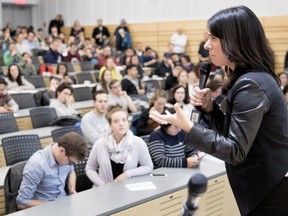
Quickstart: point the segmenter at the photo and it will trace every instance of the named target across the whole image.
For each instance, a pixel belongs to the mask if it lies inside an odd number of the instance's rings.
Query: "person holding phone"
[[[272,51],[269,45],[262,26],[255,14],[248,8],[244,6],[238,6],[219,11],[208,20],[208,32],[209,38],[204,46],[209,52],[212,63],[218,66],[225,66],[229,79],[226,85],[228,89],[225,114],[215,102],[211,100],[211,92],[209,88],[200,89],[196,86],[191,96],[191,103],[202,108],[202,117],[208,122],[211,129],[205,129],[200,125],[189,121],[178,104],[175,104],[176,114],[161,115],[155,112],[150,115],[153,119],[163,123],[173,124],[183,129],[187,134],[185,144],[226,161],[226,169],[230,184],[237,202],[241,215],[257,216],[288,215],[288,172],[288,114],[285,99],[281,90],[279,81],[274,71],[274,59]]]

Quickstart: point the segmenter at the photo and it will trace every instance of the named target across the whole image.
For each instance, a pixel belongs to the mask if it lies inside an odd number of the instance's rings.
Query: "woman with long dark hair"
[[[179,106],[175,104],[176,114],[172,115],[161,115],[154,112],[151,117],[163,123],[169,123],[179,126],[188,133],[185,144],[215,156],[225,161],[228,178],[239,208],[241,215],[255,216],[288,215],[288,172],[288,115],[285,98],[279,86],[279,82],[274,70],[274,58],[260,22],[254,13],[248,7],[240,6],[226,9],[218,12],[208,20],[208,30],[209,38],[204,47],[209,51],[212,63],[218,66],[225,66],[229,79],[227,86],[227,101],[225,115],[217,104],[211,100],[211,93],[208,88],[202,89],[195,87],[191,97],[191,103],[195,106],[200,106],[207,121],[212,130],[204,128],[199,124],[188,121]]]
[[[34,85],[32,84],[24,78],[25,77],[21,75],[21,72],[19,66],[15,64],[11,64],[8,68],[7,77],[6,82],[7,80],[7,90],[30,90],[35,89]]]

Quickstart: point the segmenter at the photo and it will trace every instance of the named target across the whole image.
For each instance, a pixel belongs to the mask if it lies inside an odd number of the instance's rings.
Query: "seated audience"
[[[82,57],[80,56],[78,52],[78,48],[76,44],[72,43],[70,46],[69,52],[68,53],[66,57],[64,57],[64,61],[67,62],[78,63],[76,62],[82,61]]]
[[[184,70],[185,69],[188,73],[192,71],[193,71],[194,65],[191,61],[190,56],[186,54],[185,54],[181,56],[180,59],[181,64]]]
[[[61,46],[61,39],[59,38],[54,38],[52,44],[51,44],[49,49],[45,55],[44,58],[45,63],[55,64],[62,61]]]
[[[130,64],[136,65],[138,72],[138,76],[140,80],[143,78],[144,72],[141,64],[140,63],[139,56],[136,54],[135,54],[131,56],[130,60]]]
[[[108,103],[108,93],[103,90],[98,90],[100,91],[96,91],[93,95],[93,105],[94,109],[84,115],[81,120],[81,129],[86,140],[87,140],[88,144],[93,145],[98,139],[107,135],[110,130],[107,119],[105,117],[106,111],[107,113]]]
[[[171,55],[169,53],[165,53],[163,57],[163,58],[162,62],[158,63],[154,74],[160,77],[167,77],[172,73],[172,69],[174,66],[174,65],[170,57]]]
[[[8,66],[12,64],[16,64],[20,62],[21,60],[21,55],[19,54],[17,49],[15,43],[12,42],[9,44],[9,48],[4,52],[3,57],[4,66]]]
[[[50,76],[50,81],[48,89],[50,93],[51,97],[51,98],[55,98],[56,96],[56,90],[60,84],[61,83],[61,79],[57,78],[59,77],[52,76],[51,78]]]
[[[38,49],[40,48],[37,38],[35,37],[35,33],[32,31],[31,30],[28,34],[27,39],[24,39],[23,44],[28,48],[26,49],[30,52],[28,53],[32,53],[33,48],[34,49]]]
[[[8,49],[10,43],[14,43],[14,41],[11,35],[11,29],[7,27],[4,27],[2,30],[2,35],[0,37],[0,51],[1,49],[5,51],[6,50]]]
[[[174,86],[178,84],[178,76],[183,69],[181,66],[176,66],[172,69],[172,73],[166,78],[165,83],[165,90],[169,90],[174,87]]]
[[[32,84],[24,78],[25,77],[21,75],[21,72],[19,66],[15,64],[11,64],[8,68],[7,78],[6,80],[8,84],[7,86],[7,90],[20,90],[18,91],[25,90],[30,90],[35,89],[34,85]]]
[[[185,87],[185,92],[189,97],[193,90],[193,85],[189,83],[189,76],[188,72],[184,69],[182,69],[179,73],[177,78],[178,80],[178,85],[181,85]]]
[[[106,115],[111,131],[108,135],[97,140],[92,149],[87,162],[86,169],[86,173],[89,179],[93,182],[94,186],[101,186],[107,183],[115,182],[136,176],[149,174],[153,169],[153,165],[146,143],[140,138],[134,135],[129,129],[128,115],[127,111],[118,105],[108,107]]]
[[[0,78],[0,113],[3,112],[16,112],[19,108],[18,104],[15,101],[8,93],[7,90],[7,83],[4,78]]]
[[[169,124],[162,124],[160,128],[150,134],[148,148],[155,168],[164,167],[186,167],[191,168],[199,165],[200,161],[199,157],[196,150],[189,146],[183,144],[186,137],[186,133],[177,126]],[[168,109],[171,114],[175,114],[175,110],[172,108]]]
[[[109,88],[111,92],[110,91],[108,102],[109,105],[113,105],[118,104],[122,106],[123,108],[124,109],[129,111],[133,113],[136,112],[137,112],[137,110],[136,106],[129,95],[124,91],[122,91],[121,82],[118,80],[114,79],[113,78],[109,84]]]
[[[77,193],[75,188],[76,184],[76,174],[73,165],[79,161],[84,159],[87,153],[87,144],[83,137],[74,132],[70,132],[61,137],[58,143],[54,142],[43,149],[36,152],[31,156],[24,168],[23,173],[23,177],[17,198],[18,209],[23,209],[39,205],[43,203],[59,199],[60,198]],[[67,185],[67,193],[65,188]]]
[[[56,74],[54,76],[60,79],[62,84],[62,82],[65,82],[71,84],[73,84],[73,82],[69,75],[68,74],[68,68],[66,64],[64,63],[58,63],[57,65]]]
[[[67,83],[61,83],[56,90],[56,99],[52,99],[51,98],[49,107],[54,107],[57,113],[58,118],[59,117],[64,116],[72,116],[70,117],[77,116],[78,114],[78,112],[71,106],[74,102],[73,93],[73,89],[71,85]]]
[[[157,64],[157,57],[155,53],[150,47],[146,47],[144,52],[142,56],[140,57],[140,61],[143,66],[146,67],[155,67]]]
[[[153,97],[151,99],[150,105],[148,109],[143,110],[137,124],[136,128],[136,132],[137,136],[142,136],[150,134],[152,132],[160,127],[159,123],[150,118],[149,117],[150,112],[154,111],[158,111],[160,113],[164,113],[165,103],[166,105],[166,100],[167,96],[165,91],[161,90],[159,90],[155,92]]]
[[[122,78],[121,85],[124,92],[125,90],[128,95],[145,94],[145,90],[142,88],[140,80],[138,76],[138,71],[136,65],[133,65],[131,64],[126,67],[126,74],[123,79]]]
[[[30,53],[30,51],[28,49],[28,48],[23,42],[25,38],[25,35],[22,33],[21,33],[17,35],[16,42],[16,47],[19,54],[21,55],[25,52],[29,52]]]
[[[112,79],[111,71],[107,69],[103,71],[100,79],[100,86],[99,83],[96,87],[96,90],[103,90],[107,93],[110,93],[109,84]]]
[[[192,111],[194,107],[193,106],[190,102],[189,94],[188,94],[187,90],[188,89],[181,85],[177,85],[172,88],[171,96],[168,102],[170,107],[173,107],[175,103],[178,103],[180,105],[184,112],[187,118],[190,119]]]
[[[22,55],[22,59],[21,60],[18,64],[19,67],[22,75],[26,77],[30,76],[37,75],[37,72],[35,67],[33,63],[32,64],[32,60],[29,53],[28,52],[24,52]]]
[[[99,75],[100,79],[104,70],[108,69],[111,73],[112,78],[115,79],[122,80],[122,76],[120,72],[116,69],[116,65],[114,61],[113,57],[108,57],[106,61],[105,66],[101,67],[101,68],[99,72]]]
[[[287,79],[287,74],[284,72],[280,73],[276,76],[278,76],[280,80],[280,86],[283,91],[284,86],[288,84]]]
[[[131,48],[127,48],[122,56],[120,56],[120,60],[119,60],[121,65],[129,65],[131,61],[131,58],[134,54],[134,50]]]

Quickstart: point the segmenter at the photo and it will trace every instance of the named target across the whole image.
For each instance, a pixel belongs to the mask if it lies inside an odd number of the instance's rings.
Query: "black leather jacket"
[[[282,92],[274,78],[267,73],[261,72],[249,72],[239,77],[231,89],[228,90],[227,101],[226,116],[215,103],[213,111],[205,116],[209,118],[210,126],[213,130],[206,129],[195,123],[186,139],[185,144],[210,154],[225,161],[226,165],[227,174],[239,208],[241,215],[246,215],[253,211],[272,189],[283,179],[285,174],[288,170],[288,115],[286,103]]]

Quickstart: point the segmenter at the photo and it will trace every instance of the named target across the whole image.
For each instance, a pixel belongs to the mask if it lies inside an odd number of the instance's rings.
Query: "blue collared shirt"
[[[58,165],[53,157],[51,148],[53,144],[51,144],[43,149],[36,152],[31,157],[24,168],[23,175],[23,179],[19,191],[17,198],[17,204],[27,205],[31,200],[39,200],[50,201],[55,200],[62,197],[67,196],[65,189],[65,185],[67,177],[71,172],[74,172],[74,167],[70,165]]]

